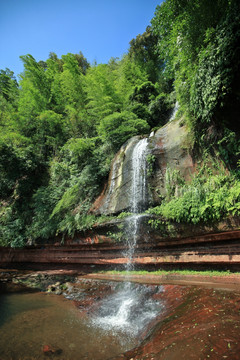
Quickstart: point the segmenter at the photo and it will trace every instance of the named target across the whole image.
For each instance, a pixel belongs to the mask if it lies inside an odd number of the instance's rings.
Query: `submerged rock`
[[[43,347],[43,351],[44,355],[49,356],[54,355],[58,355],[62,354],[62,349],[56,349],[53,347],[49,345],[44,345]]]

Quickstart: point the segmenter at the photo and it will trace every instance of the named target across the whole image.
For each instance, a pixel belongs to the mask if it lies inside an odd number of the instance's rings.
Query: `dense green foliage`
[[[82,53],[63,55],[60,60],[54,53],[50,53],[49,58],[45,61],[36,62],[32,55],[21,56],[24,66],[24,71],[20,76],[19,85],[10,70],[1,71],[0,76],[0,197],[1,201],[0,240],[1,245],[21,246],[38,238],[48,238],[59,233],[73,235],[76,230],[83,230],[92,226],[96,218],[88,213],[92,202],[99,192],[108,175],[111,161],[115,153],[126,140],[135,135],[149,133],[152,123],[151,113],[147,107],[160,94],[151,81],[144,67],[129,55],[125,55],[121,60],[111,59],[108,64],[103,64],[90,66]],[[144,108],[145,113],[136,111],[136,104]],[[156,125],[161,124],[161,119],[154,119]]]
[[[167,194],[161,205],[149,211],[163,219],[194,224],[218,221],[228,215],[240,214],[239,156],[240,152],[239,126],[240,106],[240,49],[239,45],[240,35],[240,2],[233,0],[218,0],[213,2],[206,0],[189,1],[185,0],[168,0],[158,7],[152,22],[154,34],[159,35],[158,50],[165,60],[165,77],[174,81],[177,98],[195,138],[195,149],[201,157],[207,156],[209,168],[216,170],[206,172],[206,166],[200,167],[200,173],[195,175],[190,184],[183,183],[177,173],[172,172],[170,178],[168,170],[165,175]],[[223,161],[223,167],[228,168],[228,172],[216,169],[217,161]],[[161,220],[153,220],[151,225],[156,226],[161,223]],[[209,159],[215,155],[215,164],[209,164]]]
[[[190,223],[194,224],[203,223],[209,223],[218,221],[229,215],[240,215],[240,182],[236,177],[227,175],[219,174],[220,175],[195,176],[191,183],[192,184],[183,184],[179,186],[177,183],[170,189],[173,191],[171,195],[163,201],[161,205],[147,211],[157,216],[180,223]],[[154,220],[150,220],[151,225],[156,228],[161,224],[161,220],[156,219]]]
[[[82,53],[64,55],[59,59],[56,54],[50,52],[48,60],[37,62],[32,55],[21,56],[25,71],[20,75],[19,84],[10,69],[0,70],[0,245],[21,246],[41,238],[49,238],[58,234],[72,236],[75,231],[90,228],[96,220],[89,212],[93,201],[100,192],[109,172],[111,160],[122,144],[132,136],[151,132],[151,128],[160,127],[165,123],[177,98],[181,111],[193,135],[196,149],[200,155],[204,147],[208,154],[217,154],[228,170],[228,176],[217,171],[209,177],[198,176],[188,185],[182,183],[172,186],[177,173],[169,180],[169,190],[161,206],[151,212],[168,219],[196,223],[200,221],[218,220],[225,215],[239,213],[239,173],[237,166],[240,152],[239,131],[240,93],[240,5],[238,0],[167,0],[157,8],[150,27],[131,41],[128,53],[120,59],[111,58],[108,64],[90,65]]]
[[[216,137],[222,138],[222,128],[227,127],[239,130],[235,116],[239,116],[240,106],[239,78],[240,58],[239,40],[240,36],[240,4],[238,0],[197,0],[193,1],[183,0],[167,0],[161,6],[157,7],[155,16],[152,20],[153,32],[159,36],[158,51],[165,61],[165,78],[174,81],[177,98],[181,106],[188,114],[190,120],[189,124],[194,130],[196,139],[200,142],[204,139],[205,144],[216,141]]]

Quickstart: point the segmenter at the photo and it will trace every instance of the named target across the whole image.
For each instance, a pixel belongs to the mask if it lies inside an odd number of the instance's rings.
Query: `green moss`
[[[101,273],[112,275],[150,275],[148,276],[155,275],[160,275],[158,276],[167,275],[176,275],[174,274],[181,275],[196,275],[213,277],[214,276],[222,276],[220,277],[228,276],[232,274],[239,275],[240,277],[240,272],[232,273],[229,271],[224,271],[206,270],[202,271],[190,270],[166,270],[148,271],[144,270],[136,271],[120,271],[115,270],[111,271],[102,271]]]

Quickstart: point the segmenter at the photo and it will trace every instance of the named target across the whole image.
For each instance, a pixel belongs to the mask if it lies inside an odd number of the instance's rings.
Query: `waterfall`
[[[179,109],[179,104],[177,100],[172,111],[171,115],[169,119],[169,122],[175,119],[177,112]]]
[[[132,178],[131,195],[130,193],[131,201],[131,210],[133,215],[126,219],[127,239],[127,250],[123,254],[127,260],[125,268],[128,272],[134,269],[133,259],[137,242],[139,226],[142,216],[140,212],[147,208],[148,195],[147,186],[147,163],[146,159],[147,153],[148,140],[149,139],[145,138],[138,141],[133,150],[132,157]]]
[[[127,231],[126,250],[123,255],[127,260],[125,267],[127,274],[121,289],[102,302],[98,315],[93,320],[95,326],[99,326],[107,330],[114,331],[123,331],[133,336],[140,332],[157,314],[161,308],[157,302],[152,300],[151,296],[154,292],[159,291],[159,286],[150,289],[146,286],[142,285],[134,285],[129,280],[128,272],[134,269],[134,256],[136,248],[140,222],[143,215],[139,214],[147,208],[148,200],[147,173],[147,163],[146,159],[147,155],[148,139],[145,138],[138,141],[134,147],[132,154],[131,163],[132,179],[130,195],[131,212],[134,213],[126,219],[125,223]],[[113,174],[114,176],[114,167]]]
[[[132,202],[131,211],[136,214],[142,211],[146,207],[147,199],[147,164],[146,160],[148,140],[149,139],[145,138],[139,141],[135,146],[132,155],[132,187],[131,196]]]
[[[113,333],[123,332],[130,336],[134,337],[140,333],[149,323],[153,319],[155,318],[163,306],[151,298],[152,295],[163,291],[162,286],[154,285],[150,287],[143,285],[131,283],[125,283],[121,288],[120,284],[118,291],[104,300],[98,312],[98,316],[94,320],[94,325],[102,328]]]

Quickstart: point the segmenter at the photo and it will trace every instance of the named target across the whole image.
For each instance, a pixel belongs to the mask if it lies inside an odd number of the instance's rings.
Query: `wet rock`
[[[53,285],[49,285],[47,288],[47,292],[54,292],[55,291],[55,287]]]
[[[105,190],[96,201],[94,205],[92,210],[97,213],[105,214],[109,214],[118,213],[131,207],[131,200],[130,193],[131,195],[132,173],[132,163],[131,159],[134,148],[138,141],[139,141],[140,137],[136,136],[127,141],[116,155],[113,161],[108,183],[108,184]]]
[[[13,278],[12,281],[14,284],[17,284],[21,281],[17,278]]]
[[[49,293],[53,293],[57,295],[61,295],[62,293],[62,287],[61,289],[62,285],[61,286],[60,282],[55,283],[57,284],[52,284],[47,287],[47,292]]]
[[[55,292],[56,295],[61,295],[62,293],[61,289],[57,289]]]
[[[190,154],[189,135],[189,131],[186,126],[182,126],[181,120],[170,122],[158,130],[154,136],[149,139],[149,147],[154,160],[152,167],[151,175],[148,179],[149,185],[152,190],[151,195],[153,204],[161,204],[161,198],[166,195],[166,170],[170,174],[174,171],[178,171],[182,179],[189,180],[196,167]]]
[[[67,292],[71,292],[73,289],[73,284],[68,282],[64,284],[66,286],[66,290]]]

